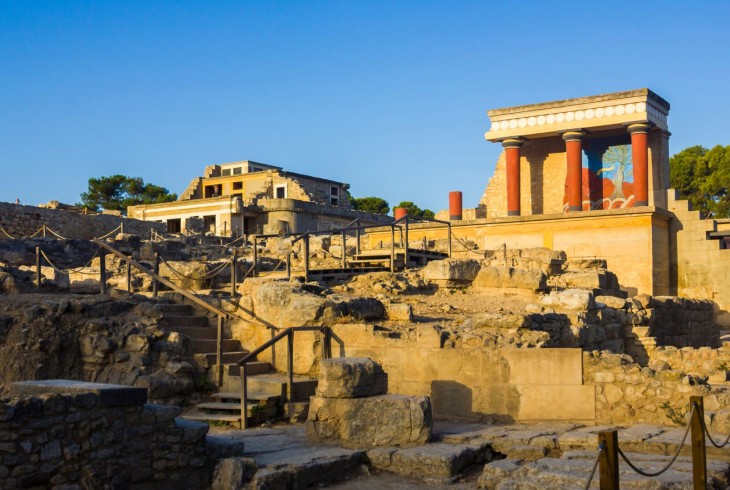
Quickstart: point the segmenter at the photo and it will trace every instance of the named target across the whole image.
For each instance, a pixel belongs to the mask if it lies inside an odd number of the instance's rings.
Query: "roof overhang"
[[[670,104],[648,88],[635,90],[528,105],[491,110],[487,112],[491,122],[491,128],[485,135],[486,140],[496,142],[511,138],[525,138],[529,139],[555,136],[573,130],[608,130],[639,123],[648,123],[661,129],[668,130],[667,121]]]

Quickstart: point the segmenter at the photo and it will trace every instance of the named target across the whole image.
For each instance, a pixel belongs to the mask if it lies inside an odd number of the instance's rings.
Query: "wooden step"
[[[212,340],[199,339],[190,341],[192,353],[215,353],[217,349],[217,340]],[[241,351],[242,349],[240,341],[231,339],[224,339],[222,342],[222,352]]]
[[[167,326],[174,329],[182,327],[210,327],[210,323],[208,317],[204,316],[195,316],[189,315],[185,316],[171,315],[164,315],[159,322],[162,326]]]

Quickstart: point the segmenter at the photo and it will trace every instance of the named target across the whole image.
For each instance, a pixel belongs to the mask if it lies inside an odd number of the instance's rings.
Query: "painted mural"
[[[583,210],[611,209],[633,207],[635,201],[632,157],[630,139],[629,135],[595,138],[586,138],[583,143],[582,166],[582,182]],[[568,210],[567,194],[564,198],[564,211]]]

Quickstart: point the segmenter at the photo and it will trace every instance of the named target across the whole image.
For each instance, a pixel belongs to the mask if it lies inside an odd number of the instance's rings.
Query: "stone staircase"
[[[248,393],[247,414],[250,424],[260,423],[283,414],[290,419],[297,419],[306,416],[309,404],[309,396],[314,394],[317,383],[316,379],[296,375],[292,388],[291,400],[285,404],[287,387],[286,375],[273,371],[270,362],[251,361],[247,365]],[[199,403],[183,417],[188,419],[219,423],[240,424],[241,403],[240,386],[240,366],[236,363],[249,352],[243,348],[238,340],[224,338],[222,344],[223,382],[219,392],[212,394],[213,401]],[[189,339],[191,351],[199,366],[207,368],[208,381],[216,385],[218,369],[216,355],[217,327],[212,326],[210,320],[207,316],[196,315],[193,307],[185,304],[161,304],[160,308],[163,314],[160,325],[185,335]]]

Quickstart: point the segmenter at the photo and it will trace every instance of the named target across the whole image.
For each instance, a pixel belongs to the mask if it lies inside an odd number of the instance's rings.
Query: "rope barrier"
[[[68,267],[63,269],[53,262],[43,250],[40,250],[41,255],[45,258],[49,265],[55,270],[60,273],[68,274],[70,272],[87,275],[95,275],[99,273],[95,271],[93,272],[87,272],[82,270],[90,266],[94,259],[98,254],[100,248],[97,248],[94,254],[85,265],[80,268],[72,268]]]
[[[270,271],[267,274],[263,274],[259,273],[259,277],[266,277],[274,273],[274,272],[278,272],[277,270],[281,264],[285,262],[285,260],[284,259],[280,259],[277,265]]]
[[[725,447],[730,441],[730,433],[722,444],[717,444],[712,437],[709,431],[703,418],[702,423],[703,430],[707,436],[707,437],[713,446],[719,449]]]
[[[15,240],[16,238],[11,235],[6,231],[5,232],[4,228],[0,227],[0,232],[1,232],[7,236],[9,238]]]
[[[121,224],[108,233],[102,236],[95,238],[100,240],[108,237],[122,228],[122,226]]]
[[[177,276],[182,279],[193,280],[204,280],[211,279],[216,276],[220,274],[226,267],[230,265],[230,260],[224,262],[214,269],[208,272],[202,276],[187,276],[181,273],[172,267],[165,259],[161,257],[162,262],[169,268],[171,272]]]
[[[36,231],[36,232],[29,236],[29,238],[33,238],[40,233],[44,231],[45,227],[45,225],[44,225]]]
[[[53,230],[48,227],[44,225],[46,231],[50,232],[52,234],[58,238],[64,240],[66,240],[66,238],[53,231]]]
[[[599,464],[600,458],[605,448],[605,443],[600,443],[598,449],[597,454],[592,467],[591,472],[584,487],[584,490],[588,490],[595,475],[595,473]]]
[[[688,424],[677,451],[667,465],[657,472],[652,472],[641,470],[631,462],[618,446],[618,453],[631,469],[632,469],[639,474],[646,477],[655,477],[660,475],[667,471],[674,463],[679,455],[689,433],[691,424]],[[691,409],[689,418],[691,422],[695,412],[694,404]]]
[[[468,252],[473,253],[477,255],[482,256],[486,258],[488,253],[492,252],[496,252],[506,246],[506,242],[493,249],[489,250],[481,251],[481,252],[468,247],[468,244],[462,239],[458,237],[451,231],[451,236],[459,243],[461,244],[464,249]]]

